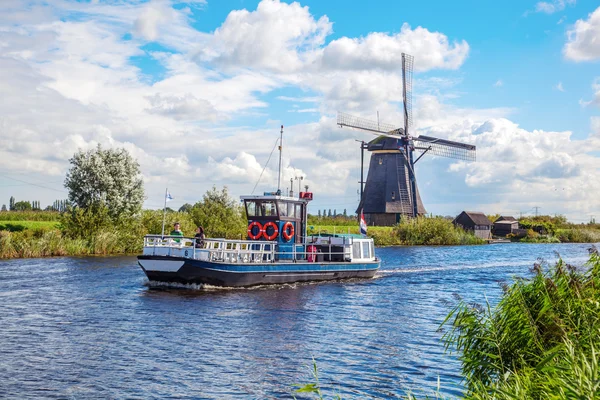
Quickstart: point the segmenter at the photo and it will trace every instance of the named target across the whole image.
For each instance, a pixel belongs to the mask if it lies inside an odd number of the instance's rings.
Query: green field
[[[16,220],[14,221],[0,221],[0,230],[5,230],[13,232],[17,232],[26,230],[31,229],[35,230],[42,229],[49,229],[58,228],[60,222],[54,221],[20,221]]]

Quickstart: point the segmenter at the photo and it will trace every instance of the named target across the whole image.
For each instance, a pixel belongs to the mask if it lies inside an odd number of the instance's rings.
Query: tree
[[[32,206],[30,202],[28,201],[19,201],[14,204],[14,210],[17,211],[25,211],[32,210]]]
[[[1,211],[7,211],[6,205],[4,204],[3,203]]]
[[[229,195],[227,187],[219,190],[214,187],[205,193],[202,201],[196,203],[191,210],[191,214],[195,224],[204,228],[207,237],[222,237],[234,239],[238,239],[246,232],[247,221],[241,207],[236,200],[232,199]]]
[[[330,208],[328,211],[328,217],[331,217],[332,216],[332,212]]]
[[[12,196],[10,197],[9,206],[9,210],[14,210],[15,200],[16,199]]]
[[[334,209],[333,216],[333,217],[337,217],[337,213],[336,209]]]
[[[348,210],[344,209],[343,214],[344,217],[347,217],[347,211]]]
[[[321,212],[322,211],[318,210],[318,217],[321,218]]]
[[[193,207],[191,204],[187,203],[186,203],[180,207],[178,211],[181,212],[187,212],[189,213]]]
[[[85,209],[105,205],[108,209],[108,214],[113,220],[123,217],[130,217],[140,212],[144,198],[143,182],[138,162],[124,149],[104,149],[99,145],[95,149],[84,152],[80,150],[68,161],[72,164],[66,176],[65,186],[69,191],[69,202],[74,206]],[[62,211],[65,207],[65,201],[59,201],[58,208]]]

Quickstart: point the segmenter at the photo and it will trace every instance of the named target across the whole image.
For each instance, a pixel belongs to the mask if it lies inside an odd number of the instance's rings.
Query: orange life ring
[[[265,223],[263,227],[263,234],[266,239],[270,241],[274,240],[278,235],[279,231],[277,226],[274,222],[270,221],[270,222]],[[273,234],[268,236],[267,232],[267,228],[272,226],[273,230]]]
[[[284,225],[282,229],[282,235],[285,240],[288,241],[293,238],[293,237],[295,233],[294,226],[292,223],[288,221]],[[289,234],[288,232],[289,229]]]
[[[263,235],[264,229],[262,225],[257,221],[253,221],[255,222],[250,223],[248,227],[247,233],[249,238],[253,240],[257,240],[258,239]],[[255,236],[252,231],[254,227],[258,227],[258,232]]]

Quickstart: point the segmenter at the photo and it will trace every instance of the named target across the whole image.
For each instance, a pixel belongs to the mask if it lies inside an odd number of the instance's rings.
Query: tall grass
[[[395,233],[398,237],[401,243],[405,245],[468,245],[485,243],[485,241],[476,237],[471,233],[466,231],[461,228],[454,225],[450,220],[439,217],[420,217],[401,221],[395,229]]]
[[[452,328],[443,336],[448,350],[459,350],[463,376],[466,384],[466,397],[476,399],[492,398],[497,399],[538,399],[567,398],[590,399],[600,397],[600,377],[598,343],[600,336],[600,257],[594,248],[586,268],[580,271],[560,260],[552,269],[541,263],[535,265],[533,279],[518,279],[512,286],[505,288],[505,293],[497,306],[493,309],[488,305],[482,308],[460,303],[444,322]]]

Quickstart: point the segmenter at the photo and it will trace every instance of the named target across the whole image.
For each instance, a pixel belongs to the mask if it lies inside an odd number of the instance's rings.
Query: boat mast
[[[284,126],[282,124],[281,127],[280,135],[279,150],[279,162],[278,181],[278,186],[277,193],[280,194],[281,192],[280,186],[281,178],[281,173],[282,153],[282,146],[283,130]]]

